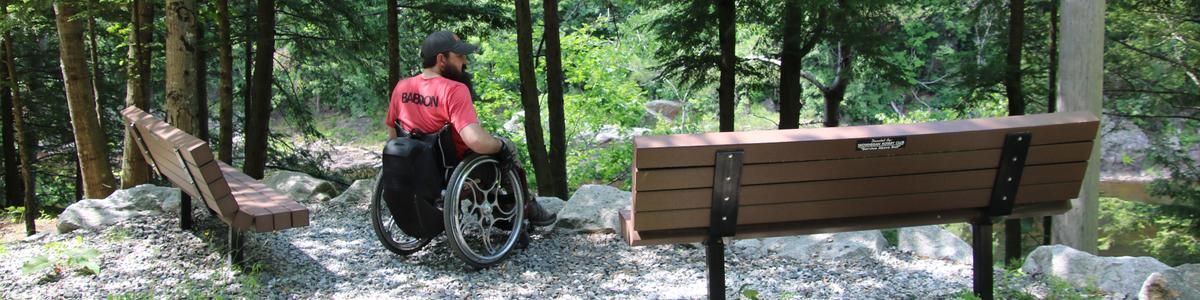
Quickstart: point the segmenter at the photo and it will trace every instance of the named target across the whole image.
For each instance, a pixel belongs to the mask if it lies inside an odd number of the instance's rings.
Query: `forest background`
[[[135,104],[210,142],[221,158],[261,179],[266,170],[296,170],[343,184],[375,175],[376,168],[330,169],[339,152],[328,145],[379,147],[387,136],[382,123],[388,93],[396,80],[419,72],[418,46],[426,33],[450,29],[483,49],[470,57],[480,119],[487,130],[517,140],[539,194],[564,198],[581,183],[605,184],[628,188],[632,153],[630,136],[922,122],[1052,112],[1056,102],[1057,43],[1073,37],[1057,37],[1058,3],[1052,0],[680,1],[583,0],[543,1],[380,0],[190,1],[93,0],[89,1],[0,0],[3,61],[1,98],[5,209],[9,219],[50,218],[78,199],[104,197],[114,189],[154,181],[131,147],[118,111]],[[1200,169],[1195,161],[1200,117],[1200,0],[1109,0],[1106,4],[1103,107],[1106,122],[1134,124],[1152,144],[1145,153],[1122,153],[1122,163],[1152,176],[1151,193],[1173,200],[1168,204],[1151,204],[1108,198],[1101,199],[1101,251],[1126,241],[1138,246],[1130,254],[1152,255],[1169,264],[1200,262]],[[1040,241],[1039,220],[1023,220],[1023,236]]]

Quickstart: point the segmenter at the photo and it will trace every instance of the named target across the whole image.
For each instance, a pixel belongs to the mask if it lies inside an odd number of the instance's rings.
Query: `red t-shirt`
[[[400,119],[403,129],[411,132],[415,129],[425,133],[432,133],[438,131],[447,123],[452,124],[453,129],[452,136],[460,159],[468,149],[459,132],[466,126],[479,123],[468,88],[462,83],[441,77],[425,78],[422,74],[399,81],[392,92],[384,124],[393,128],[395,119]]]

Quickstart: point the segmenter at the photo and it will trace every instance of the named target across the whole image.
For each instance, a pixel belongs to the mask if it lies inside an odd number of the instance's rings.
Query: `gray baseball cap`
[[[447,31],[440,31],[429,34],[425,39],[421,48],[421,54],[422,58],[427,58],[435,56],[440,53],[449,52],[453,52],[464,55],[470,54],[478,50],[478,46],[463,42],[458,36],[451,32]]]

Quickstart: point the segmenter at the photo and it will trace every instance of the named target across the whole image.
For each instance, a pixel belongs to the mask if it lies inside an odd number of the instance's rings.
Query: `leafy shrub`
[[[21,269],[24,274],[28,275],[42,272],[48,269],[53,269],[53,276],[61,276],[66,270],[77,269],[84,274],[97,274],[100,272],[99,261],[99,251],[93,248],[83,247],[79,247],[82,242],[81,238],[77,237],[74,244],[75,247],[68,248],[67,245],[61,242],[54,242],[48,243],[44,246],[47,250],[46,252],[35,256],[23,264]]]

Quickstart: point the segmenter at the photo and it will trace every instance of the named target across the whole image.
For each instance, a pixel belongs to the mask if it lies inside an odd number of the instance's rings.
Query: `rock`
[[[1090,285],[1106,292],[1115,298],[1131,297],[1138,294],[1146,280],[1151,274],[1157,272],[1162,273],[1172,268],[1153,258],[1147,257],[1100,257],[1062,245],[1040,246],[1030,253],[1022,267],[1022,271],[1031,275],[1050,275],[1061,279],[1075,287],[1084,288]]]
[[[750,257],[759,257],[773,254],[791,257],[803,261],[817,259],[829,261],[852,261],[870,258],[875,254],[887,248],[887,242],[880,231],[875,230],[847,232],[828,234],[819,234],[758,239],[736,240],[731,248],[740,255],[746,255]]]
[[[631,193],[610,186],[598,185],[582,185],[570,198],[559,212],[556,227],[575,232],[615,232],[619,230],[619,211],[628,208],[631,203]]]
[[[513,114],[510,119],[503,124],[501,128],[507,132],[522,132],[524,127],[523,120],[525,115],[525,111],[520,111]]]
[[[369,202],[371,195],[372,195],[375,181],[370,179],[364,179],[360,180],[357,180],[349,187],[339,195],[331,200],[333,202],[350,204],[361,203],[365,203]]]
[[[301,203],[310,203],[327,201],[339,195],[334,185],[330,182],[315,178],[307,174],[289,171],[280,171],[273,174],[262,182],[266,185]]]
[[[898,236],[898,250],[907,251],[925,257],[949,260],[961,264],[972,264],[973,253],[970,245],[950,232],[936,225],[900,228]]]
[[[645,103],[646,111],[661,119],[664,119],[668,121],[672,121],[679,117],[683,108],[683,104],[680,102],[668,100],[656,100]]]
[[[92,230],[100,229],[116,223],[133,217],[150,214],[159,214],[163,212],[178,212],[180,203],[180,190],[176,188],[159,187],[147,184],[143,184],[130,189],[118,190],[104,199],[85,199],[70,205],[59,216],[56,229],[60,234],[82,228]],[[203,205],[201,201],[193,201],[193,205]]]
[[[566,202],[556,197],[537,197],[537,200],[541,206],[551,213],[559,213],[564,207],[565,203]]]
[[[1155,300],[1164,299],[1200,299],[1200,264],[1188,264],[1179,266],[1175,268],[1161,272],[1155,272],[1148,276],[1142,285],[1138,295],[1138,299],[1151,299]]]

